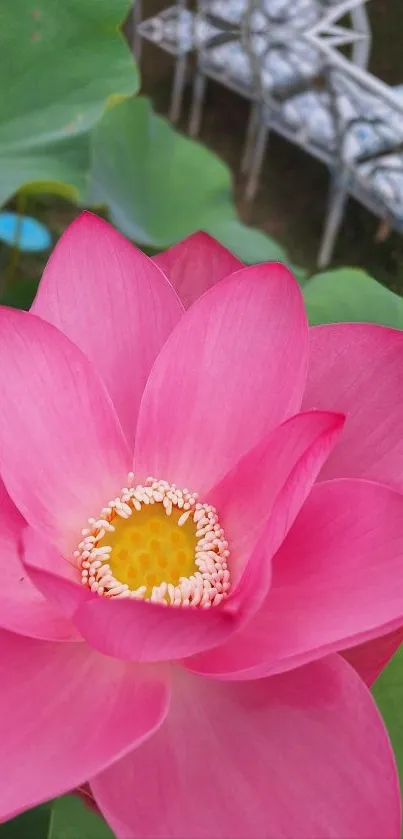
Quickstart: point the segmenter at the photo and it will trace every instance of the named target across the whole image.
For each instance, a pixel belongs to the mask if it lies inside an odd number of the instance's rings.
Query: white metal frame
[[[174,54],[176,59],[170,111],[170,119],[176,122],[181,112],[189,53],[195,50],[197,57],[189,130],[194,137],[200,129],[205,91],[208,78],[214,79],[251,100],[252,104],[241,168],[247,176],[246,197],[251,202],[256,192],[270,131],[273,130],[300,146],[329,166],[331,173],[329,204],[318,261],[320,267],[325,267],[330,260],[348,196],[352,195],[376,214],[383,217],[388,214],[388,208],[371,187],[359,159],[346,158],[342,133],[338,137],[335,123],[336,142],[332,148],[327,148],[291,126],[284,117],[283,105],[301,92],[312,89],[315,78],[295,77],[297,92],[291,88],[286,91],[262,85],[258,56],[254,53],[252,15],[272,0],[235,0],[239,16],[228,14],[233,0],[225,0],[222,32],[219,20],[209,18],[209,10],[217,11],[217,0],[198,0],[197,13],[192,15],[193,25],[192,36],[184,48],[179,41],[177,47],[163,47]],[[402,117],[402,148],[397,136],[396,147],[401,155],[403,173],[403,101],[398,99],[393,90],[367,71],[371,40],[371,35],[366,8],[367,0],[311,0],[323,4],[323,14],[304,28],[304,21],[292,26],[282,25],[273,32],[267,32],[268,44],[273,37],[281,38],[285,46],[302,41],[320,55],[320,73],[327,81],[333,72],[340,73]],[[208,58],[214,46],[232,42],[240,44],[251,63],[251,75],[253,83],[246,88],[241,79],[216,69]],[[141,13],[140,0],[136,0],[133,12],[135,26],[134,43],[136,54],[140,54],[139,37],[148,37],[143,23],[139,24]],[[175,0],[178,13],[187,9],[186,0]],[[391,213],[390,223],[403,230],[403,220],[393,218]],[[350,61],[338,50],[341,46],[350,48]],[[329,110],[337,122],[337,100]],[[348,14],[351,21],[351,28],[339,22]],[[375,149],[374,155],[380,157],[380,151]],[[365,122],[365,112],[359,117]]]

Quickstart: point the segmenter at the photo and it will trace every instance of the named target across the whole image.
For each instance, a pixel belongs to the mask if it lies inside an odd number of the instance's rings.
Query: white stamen
[[[170,516],[172,512],[172,502],[170,498],[165,497],[163,503],[167,515]]]
[[[184,525],[190,516],[191,515],[190,511],[186,511],[179,517],[178,522],[178,526],[181,527]]]

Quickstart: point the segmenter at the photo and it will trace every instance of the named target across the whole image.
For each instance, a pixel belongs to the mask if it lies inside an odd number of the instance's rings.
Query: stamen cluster
[[[74,555],[81,571],[82,583],[101,596],[116,598],[148,599],[152,602],[174,606],[188,606],[208,608],[219,605],[230,589],[230,575],[227,562],[229,555],[228,543],[219,522],[216,509],[213,505],[199,503],[197,494],[164,481],[149,477],[144,484],[133,487],[134,473],[129,473],[127,486],[101,510],[100,517],[88,519],[88,527],[82,530],[82,538]],[[100,544],[108,532],[115,532],[114,522],[118,518],[127,519],[141,511],[143,505],[162,504],[167,516],[171,516],[174,507],[183,511],[176,522],[180,528],[192,517],[196,530],[195,566],[197,570],[189,577],[180,577],[176,585],[164,581],[152,588],[151,595],[147,597],[147,586],[143,585],[133,590],[126,584],[119,582],[113,574],[109,562],[113,550],[111,546]]]

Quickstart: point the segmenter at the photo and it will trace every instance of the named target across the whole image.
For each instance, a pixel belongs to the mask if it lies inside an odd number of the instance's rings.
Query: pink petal
[[[170,332],[181,316],[183,309],[171,285],[151,260],[102,219],[89,213],[83,213],[64,233],[54,251],[45,270],[31,311],[56,326],[76,344],[93,363],[105,382],[129,443],[133,445],[139,405],[144,387],[155,359]]]
[[[274,560],[272,584],[263,606],[246,627],[225,645],[194,658],[189,664],[193,670],[224,678],[237,679],[256,678],[289,669],[320,657],[332,651],[341,650],[386,633],[403,623],[403,496],[388,487],[364,481],[346,479],[316,485]]]
[[[8,491],[26,520],[54,542],[62,553],[71,553],[89,516],[96,515],[126,482],[130,458],[122,432],[108,395],[94,369],[78,348],[56,329],[30,313],[0,307],[0,393],[0,451],[1,473]]]
[[[290,479],[294,482],[299,470],[300,484],[299,500],[295,510],[295,516],[313,484],[319,471],[339,437],[344,425],[345,418],[339,414],[314,411],[294,416],[273,430],[269,431],[259,443],[241,459],[238,463],[206,497],[206,502],[214,505],[219,513],[219,517],[231,550],[231,570],[233,582],[244,568],[251,553],[269,519],[278,496]],[[288,514],[286,528],[282,534],[282,539],[293,522]]]
[[[10,818],[18,812],[73,789],[121,758],[159,727],[167,711],[168,693],[162,674],[156,671],[123,664],[90,651],[84,644],[59,644],[35,641],[5,632],[0,632],[1,701],[0,726],[3,771],[0,780],[0,819]]]
[[[157,359],[147,384],[140,409],[136,446],[135,469],[140,476],[154,475],[204,494],[251,448],[271,429],[298,410],[305,381],[307,357],[307,329],[301,294],[296,283],[283,265],[272,263],[246,268],[227,278],[210,290],[191,307],[172,333]]]
[[[32,583],[23,566],[20,557],[20,545],[23,532],[27,525],[5,490],[4,484],[0,481],[0,546],[1,592],[0,626],[17,633],[45,640],[74,640],[77,636],[76,630],[42,595]]]
[[[348,839],[400,839],[400,800],[397,775],[389,740],[382,721],[369,692],[352,669],[340,658],[335,656],[288,674],[247,684],[221,684],[207,680],[178,677],[169,714],[157,733],[138,749],[93,780],[91,786],[98,805],[118,839],[274,839]]]
[[[0,410],[0,448],[1,472],[8,491],[26,520],[54,542],[62,553],[70,553],[76,544],[81,531],[90,515],[96,515],[126,482],[130,457],[120,426],[109,397],[95,370],[79,349],[55,328],[34,315],[0,306],[0,386],[2,396]]]
[[[38,533],[31,528],[27,528],[24,532],[22,539],[22,556],[23,566],[38,591],[62,613],[68,618],[72,618],[79,604],[98,597],[81,583],[81,575],[73,561],[67,560],[59,554],[57,550]]]
[[[187,308],[206,291],[226,276],[242,268],[243,264],[229,251],[208,234],[203,232],[198,232],[153,258],[156,263],[168,278],[177,292],[183,304]]]
[[[146,662],[176,660],[212,647],[223,642],[238,629],[239,621],[238,614],[224,608],[223,604],[207,610],[194,608],[176,608],[149,602],[126,599],[116,599],[111,601],[104,597],[96,597],[83,603],[79,592],[77,592],[77,609],[73,619],[78,629],[89,644],[106,655],[129,661]]]
[[[368,685],[372,685],[381,673],[397,650],[403,642],[403,628],[399,627],[398,629],[388,634],[343,651],[343,656],[354,668]]]
[[[353,323],[320,326],[311,329],[311,358],[303,406],[306,410],[316,408],[343,412],[349,416],[342,438],[323,468],[321,479],[339,477],[361,477],[383,482],[402,489],[403,483],[403,332],[374,325]]]

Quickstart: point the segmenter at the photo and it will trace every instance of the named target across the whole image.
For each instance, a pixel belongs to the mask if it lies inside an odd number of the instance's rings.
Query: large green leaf
[[[113,839],[113,834],[101,817],[92,812],[84,805],[80,799],[75,796],[64,796],[53,803],[52,815],[50,827],[47,839]]]
[[[87,202],[108,207],[111,221],[128,236],[143,245],[157,249],[168,247],[196,230],[203,229],[215,236],[246,262],[256,262],[268,259],[285,259],[284,251],[272,239],[240,222],[233,205],[231,175],[225,164],[204,146],[180,134],[164,119],[154,113],[148,100],[144,98],[125,101],[106,113],[93,132],[93,160],[91,185]]]
[[[148,100],[143,97],[122,103],[106,113],[93,134],[92,201],[108,206],[112,221],[126,234],[141,244],[163,248],[184,237],[202,223],[206,223],[210,213],[218,214],[222,207],[227,211],[230,192],[230,180],[227,168],[218,158],[201,145],[177,133],[165,119],[155,115]]]
[[[79,201],[87,186],[90,166],[90,145],[88,133],[69,139],[63,139],[48,144],[35,150],[21,151],[8,151],[4,157],[0,148],[0,205],[21,188],[28,193],[49,192],[74,201]]]
[[[299,282],[303,283],[305,279],[305,271],[299,266],[292,265],[289,260],[285,249],[275,240],[258,229],[247,226],[236,218],[221,221],[217,221],[212,225],[205,228],[239,258],[246,263],[255,263],[269,261],[277,261],[286,263],[293,272]]]
[[[0,839],[31,839],[47,839],[51,821],[51,804],[45,804],[34,809],[30,810],[11,820],[0,825]]]
[[[86,807],[77,796],[67,795],[53,801],[40,806],[26,812],[14,819],[0,825],[0,839],[114,839],[114,835],[101,817]]]
[[[403,644],[375,683],[373,689],[373,693],[389,732],[396,757],[399,773],[401,786],[403,795]]]
[[[241,222],[236,218],[231,219],[226,219],[221,222],[219,220],[211,226],[209,230],[217,239],[237,256],[245,262],[250,263],[261,262],[271,260],[285,262],[287,261],[287,256],[285,250],[274,240],[259,230],[249,227]]]
[[[315,275],[304,285],[304,295],[309,318],[311,325],[346,321],[351,322],[370,322],[403,329],[403,299],[387,289],[363,271],[352,268],[344,268]]]
[[[130,95],[137,87],[137,75],[130,52],[117,28],[129,10],[130,0],[65,0],[59,3],[52,0],[0,0],[0,55],[4,70],[0,79],[1,120],[0,127],[0,203],[4,201],[21,187],[31,182],[66,192],[66,186],[60,187],[63,182],[81,192],[84,185],[84,176],[88,163],[87,150],[83,142],[68,142],[85,134],[100,117],[108,101]]]

